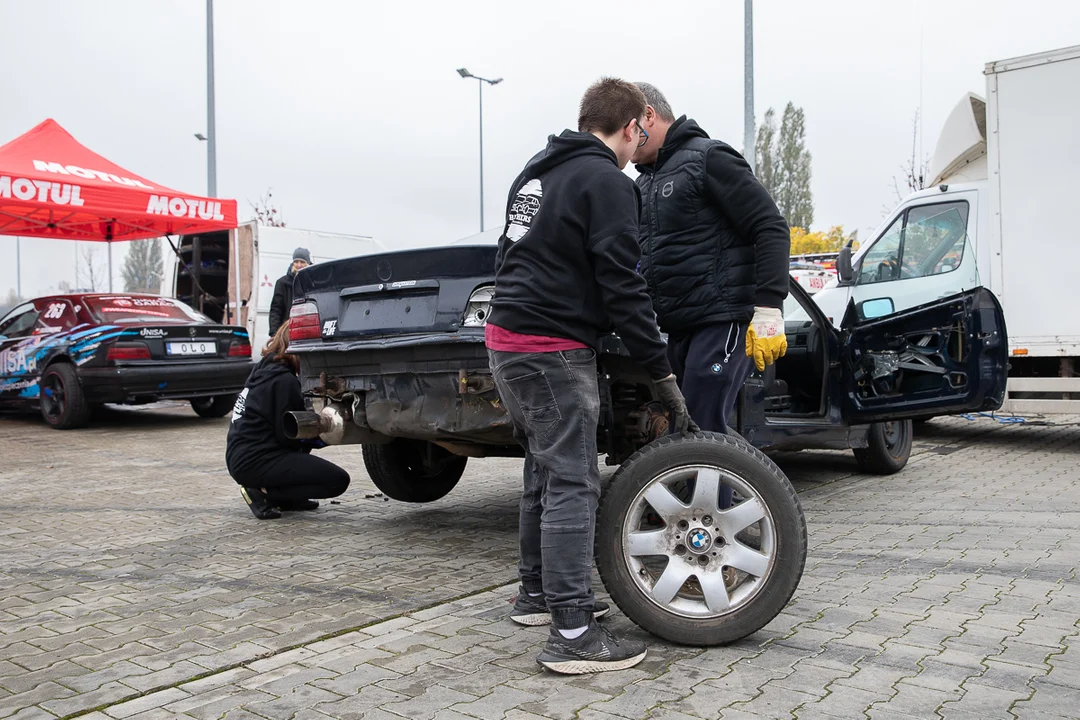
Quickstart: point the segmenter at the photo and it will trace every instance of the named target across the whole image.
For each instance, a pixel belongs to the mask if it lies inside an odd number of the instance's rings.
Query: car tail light
[[[231,357],[250,357],[252,353],[252,349],[249,341],[245,339],[246,340],[233,340],[229,347],[228,356]]]
[[[150,350],[146,344],[138,342],[131,342],[127,343],[116,343],[109,348],[107,354],[107,360],[111,361],[120,360],[147,360],[151,359]]]
[[[290,341],[309,339],[317,339],[321,337],[320,328],[320,319],[317,305],[313,302],[308,301],[293,305],[290,312],[289,333]]]
[[[485,327],[490,310],[490,304],[495,290],[494,286],[484,286],[474,290],[469,299],[462,323],[463,327]]]

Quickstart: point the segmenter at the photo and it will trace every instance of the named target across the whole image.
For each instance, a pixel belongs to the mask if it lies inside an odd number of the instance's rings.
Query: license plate
[[[166,351],[167,355],[197,356],[206,355],[215,355],[217,352],[216,342],[212,341],[186,341],[184,342],[168,342],[166,345]]]

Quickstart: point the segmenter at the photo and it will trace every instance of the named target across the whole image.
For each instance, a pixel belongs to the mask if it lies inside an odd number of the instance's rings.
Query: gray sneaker
[[[585,633],[575,639],[567,639],[555,628],[551,629],[546,646],[537,658],[537,662],[550,670],[564,674],[582,674],[629,669],[639,663],[646,657],[647,649],[643,642],[630,640],[619,640],[608,630],[593,620]]]
[[[510,619],[519,624],[527,626],[538,626],[551,624],[551,615],[543,595],[533,597],[526,592],[523,587],[519,587],[518,594],[514,600],[514,606],[510,613]],[[609,611],[609,606],[601,601],[594,601],[593,617],[597,619],[604,617]]]

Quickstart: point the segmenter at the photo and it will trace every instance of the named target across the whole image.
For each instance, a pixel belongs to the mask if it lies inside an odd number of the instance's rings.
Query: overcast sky
[[[577,104],[584,89],[602,74],[649,81],[664,90],[677,112],[692,115],[710,134],[741,149],[743,133],[743,3],[738,0],[642,2],[351,2],[344,0],[216,0],[215,33],[219,195],[238,199],[242,219],[268,187],[292,227],[371,235],[391,247],[450,241],[478,231],[477,85],[456,75],[458,66],[506,82],[484,92],[485,201],[487,225],[500,224],[507,187],[526,159],[543,145],[547,134],[575,125]],[[946,115],[967,90],[984,94],[983,65],[989,61],[1076,44],[1080,4],[1074,0],[759,0],[755,5],[756,115],[792,101],[806,110],[808,148],[812,151],[816,227],[841,224],[865,237],[896,199],[891,182],[911,147],[911,118],[922,102],[925,154],[930,154]],[[206,188],[206,147],[192,136],[206,130],[205,3],[197,0],[0,0],[0,145],[51,116],[87,146],[133,172],[169,187],[202,194]],[[22,240],[23,295],[41,294],[74,276],[77,242]],[[1,237],[0,296],[15,285],[15,240]],[[113,249],[116,279],[126,248]]]

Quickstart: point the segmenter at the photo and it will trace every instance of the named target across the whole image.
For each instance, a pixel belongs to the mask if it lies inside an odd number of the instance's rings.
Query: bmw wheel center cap
[[[711,534],[703,528],[693,528],[687,535],[687,546],[691,552],[701,554],[709,551],[713,545],[713,538]]]

